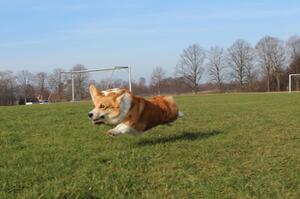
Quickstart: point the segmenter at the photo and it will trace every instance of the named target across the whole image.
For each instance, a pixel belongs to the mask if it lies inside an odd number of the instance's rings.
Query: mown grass
[[[185,116],[177,121],[173,126],[160,126],[139,137],[126,136],[110,137],[105,134],[109,127],[103,126],[93,126],[87,119],[87,113],[92,107],[91,102],[8,107],[0,107],[0,198],[300,198],[300,94],[221,94],[219,95],[185,96],[175,97]]]

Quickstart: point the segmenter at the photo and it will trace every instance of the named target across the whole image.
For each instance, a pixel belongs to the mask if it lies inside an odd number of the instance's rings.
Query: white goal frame
[[[292,91],[292,77],[295,76],[300,76],[300,74],[289,74],[289,93],[293,92]]]
[[[132,91],[131,80],[131,67],[129,66],[115,66],[113,67],[104,68],[94,69],[82,70],[78,71],[60,72],[62,74],[71,74],[72,86],[72,102],[75,102],[75,96],[74,79],[74,74],[79,73],[84,73],[97,72],[108,71],[123,70],[127,70],[128,74],[128,87],[130,92]]]

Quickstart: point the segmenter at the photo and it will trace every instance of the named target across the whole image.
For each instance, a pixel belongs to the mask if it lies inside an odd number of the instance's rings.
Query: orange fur
[[[142,97],[133,96],[132,106],[130,111],[127,117],[124,121],[124,123],[132,127],[138,131],[145,131],[160,124],[164,124],[172,122],[176,120],[178,116],[178,108],[174,101],[169,99],[169,97],[160,96],[154,97],[149,100],[147,100]]]

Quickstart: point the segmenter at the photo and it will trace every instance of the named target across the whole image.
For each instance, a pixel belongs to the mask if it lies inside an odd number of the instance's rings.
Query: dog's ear
[[[116,101],[121,104],[122,103],[124,103],[128,105],[129,107],[131,103],[131,96],[128,92],[124,92],[122,93],[116,97]]]
[[[116,101],[120,103],[125,96],[126,94],[126,92],[122,91],[121,92],[117,94],[114,98]]]
[[[100,90],[97,90],[96,86],[94,84],[90,84],[89,89],[90,94],[93,102],[95,103],[96,99],[102,96],[102,94],[98,91]]]

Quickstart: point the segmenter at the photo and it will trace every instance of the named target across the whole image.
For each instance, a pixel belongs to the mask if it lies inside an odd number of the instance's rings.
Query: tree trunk
[[[157,86],[158,91],[158,95],[161,95],[160,88],[160,84],[158,82],[158,88]]]
[[[280,91],[280,74],[276,74],[277,90],[278,91]]]
[[[194,86],[193,91],[194,94],[197,94],[197,88],[198,86],[196,82],[194,82]]]
[[[243,89],[243,82],[244,81],[240,80],[240,86],[239,90],[242,91]]]
[[[270,75],[268,73],[267,78],[267,92],[270,92]]]
[[[220,92],[222,89],[222,85],[220,81],[218,83],[218,88]]]

